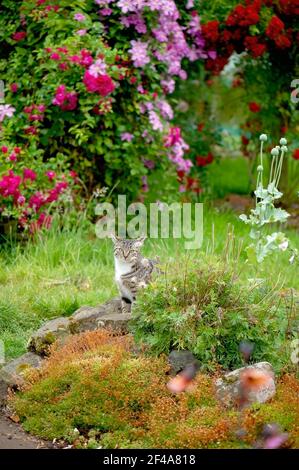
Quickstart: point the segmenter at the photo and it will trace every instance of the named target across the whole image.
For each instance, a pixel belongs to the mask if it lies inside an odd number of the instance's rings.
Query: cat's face
[[[124,239],[113,236],[111,236],[114,244],[114,254],[117,259],[124,262],[129,263],[135,262],[140,256],[140,251],[145,239],[144,237],[136,239]]]

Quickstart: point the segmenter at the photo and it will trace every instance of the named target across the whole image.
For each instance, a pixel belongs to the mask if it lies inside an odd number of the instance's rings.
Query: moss
[[[132,341],[130,337],[114,337],[107,332],[99,331],[86,333],[72,337],[67,344],[60,349],[53,346],[51,356],[44,363],[41,372],[32,371],[24,390],[13,397],[10,404],[18,415],[27,431],[47,439],[63,439],[81,448],[100,446],[104,448],[208,448],[240,448],[252,446],[265,423],[276,422],[280,424],[283,430],[290,434],[290,446],[298,445],[299,431],[298,425],[299,419],[297,402],[299,386],[295,376],[285,375],[278,384],[276,397],[269,403],[253,406],[244,412],[244,425],[247,430],[247,436],[244,442],[236,440],[235,431],[238,426],[238,413],[234,410],[227,410],[218,403],[214,396],[214,377],[202,373],[195,379],[193,390],[175,397],[168,391],[166,384],[169,379],[166,357],[155,358],[142,355],[136,357],[131,353]]]

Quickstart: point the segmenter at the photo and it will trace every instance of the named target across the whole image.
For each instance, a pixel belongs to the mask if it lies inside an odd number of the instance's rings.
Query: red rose
[[[295,160],[299,160],[299,149],[295,149],[292,156]]]
[[[267,27],[266,31],[266,35],[271,39],[275,40],[276,37],[283,31],[285,26],[283,22],[276,16],[273,16],[270,21]]]
[[[286,35],[281,34],[276,37],[275,42],[276,46],[280,49],[286,49],[291,47],[292,45],[291,41],[290,40]]]
[[[284,14],[289,16],[293,15],[295,16],[299,15],[299,0],[279,0],[280,5],[281,9]]]
[[[219,36],[219,21],[215,20],[202,25],[202,33],[204,38],[207,42],[215,44],[218,40]]]
[[[213,72],[215,75],[219,75],[222,70],[223,70],[225,66],[228,62],[228,58],[226,57],[218,57],[215,59],[210,59],[206,60],[205,65],[206,69]]]
[[[248,145],[250,141],[247,137],[243,135],[242,138],[242,143],[245,147],[246,146]]]
[[[196,158],[196,162],[197,166],[202,167],[206,166],[206,157],[198,156]]]
[[[185,175],[185,172],[182,170],[177,170],[178,181],[181,182],[182,182],[183,179]]]
[[[221,38],[224,43],[227,43],[231,41],[232,37],[232,33],[228,30],[224,30],[222,33],[222,37]]]
[[[266,51],[267,47],[265,44],[259,43],[259,37],[257,36],[246,36],[245,38],[244,45],[246,49],[250,52],[252,56],[256,58],[262,56]]]
[[[210,151],[207,156],[197,156],[196,159],[197,166],[202,167],[204,167],[210,164],[214,161],[214,157]]]
[[[21,41],[22,40],[26,37],[27,33],[24,31],[19,31],[21,32],[16,32],[11,36],[13,40],[17,41]]]
[[[246,6],[242,5],[237,5],[233,11],[231,12],[226,21],[226,26],[233,26],[246,27],[257,24],[259,21],[259,8],[255,5],[250,5]]]
[[[249,108],[251,112],[256,113],[260,112],[261,111],[261,107],[258,103],[254,102],[250,102],[249,104]]]

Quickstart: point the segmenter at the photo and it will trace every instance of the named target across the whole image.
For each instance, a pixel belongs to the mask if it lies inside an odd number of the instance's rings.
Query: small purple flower
[[[167,80],[163,80],[161,81],[161,85],[165,91],[166,93],[170,94],[174,92],[175,88],[175,81],[173,79],[169,79]]]
[[[173,118],[173,111],[171,107],[168,102],[164,100],[161,100],[157,102],[157,106],[161,114],[164,119],[172,120]]]
[[[138,3],[131,0],[118,0],[117,5],[121,10],[124,13],[126,13],[130,11],[134,11],[135,9],[135,3]]]
[[[103,16],[110,16],[113,12],[114,11],[110,8],[104,8],[99,10],[99,14]]]
[[[3,121],[5,117],[7,117],[11,118],[16,110],[15,108],[8,104],[4,105],[0,105],[0,122],[2,122]]]
[[[74,13],[74,19],[77,21],[81,22],[85,21],[86,18],[85,15],[84,15],[80,13],[76,13],[75,15]]]
[[[77,31],[76,30],[76,34],[80,36],[82,36],[86,35],[87,31],[86,29],[81,29]]]
[[[133,62],[135,67],[143,67],[150,62],[150,58],[148,57],[147,52],[148,43],[146,42],[132,40],[131,43],[132,47],[128,50],[131,54]]]
[[[125,132],[121,134],[121,140],[124,141],[130,142],[134,139],[134,135],[128,132]]]
[[[98,59],[95,63],[90,66],[88,70],[90,74],[97,78],[100,75],[105,75],[106,73],[106,66],[105,62],[101,59]]]
[[[150,123],[152,126],[153,130],[161,131],[162,133],[163,129],[163,125],[157,113],[156,112],[151,110],[150,112],[149,110],[149,119]]]
[[[217,58],[217,53],[218,52],[214,51],[210,50],[212,51],[208,51],[208,57],[214,60]]]
[[[189,9],[193,8],[194,6],[194,0],[187,0],[186,8]]]
[[[152,160],[148,159],[144,159],[143,162],[145,167],[152,170],[153,169],[155,168],[155,162]]]

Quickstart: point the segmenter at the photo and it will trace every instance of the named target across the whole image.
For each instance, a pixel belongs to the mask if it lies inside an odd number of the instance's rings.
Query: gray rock
[[[113,318],[117,323],[117,315],[121,314],[121,303],[120,299],[113,299],[104,304],[96,307],[83,307],[76,311],[70,318],[70,330],[73,334],[87,331],[91,331],[96,330],[104,326],[102,321],[103,317],[107,318],[107,316]]]
[[[33,334],[29,341],[28,346],[28,350],[36,353],[42,355],[48,355],[49,351],[49,347],[57,340],[62,345],[65,340],[71,333],[70,328],[70,321],[68,318],[60,317],[54,319],[47,322],[38,330]]]
[[[124,335],[129,333],[129,331],[128,324],[132,317],[130,313],[119,313],[117,314],[109,314],[101,316],[98,321],[98,328],[104,328],[112,330],[114,332],[119,335]]]
[[[194,355],[190,351],[186,350],[172,350],[168,357],[168,361],[171,367],[171,373],[176,374],[183,370],[185,367],[193,363],[196,363],[197,361]]]
[[[128,331],[128,323],[131,317],[130,315],[125,315],[121,313],[121,303],[120,299],[114,299],[96,307],[82,307],[78,310],[69,318],[60,317],[49,321],[43,325],[40,329],[33,334],[29,341],[28,350],[44,356],[49,354],[49,349],[52,344],[57,341],[60,345],[64,344],[66,339],[71,335],[89,331],[93,331],[102,328],[109,328],[113,330],[118,334],[126,334]]]
[[[273,398],[276,392],[274,377],[274,372],[271,364],[267,362],[261,362],[253,365],[241,368],[228,373],[222,378],[218,379],[215,384],[216,388],[216,396],[225,406],[231,407],[235,405],[239,397],[240,385],[240,376],[244,371],[246,369],[255,369],[260,370],[270,375],[271,377],[267,384],[268,385],[261,386],[258,390],[252,391],[248,394],[248,404],[257,403],[264,403]]]
[[[29,352],[20,357],[9,362],[3,366],[0,370],[0,402],[2,405],[6,398],[8,388],[16,389],[20,387],[24,382],[24,373],[28,371],[29,368],[39,368],[43,360],[39,355]]]

